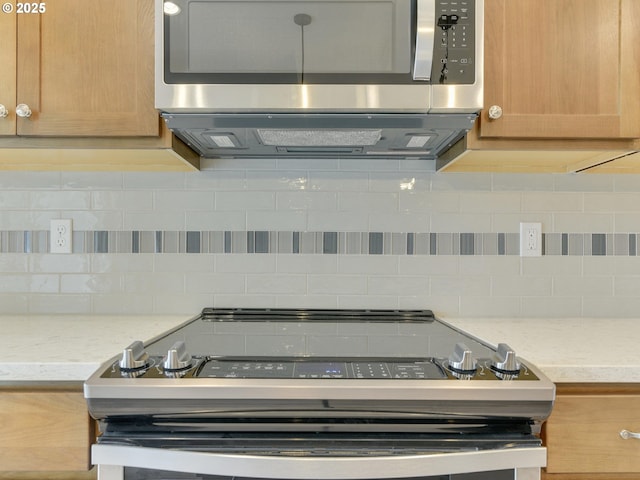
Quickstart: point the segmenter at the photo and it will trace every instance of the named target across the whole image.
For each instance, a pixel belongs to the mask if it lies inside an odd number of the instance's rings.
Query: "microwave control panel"
[[[458,85],[475,83],[475,12],[476,0],[436,0],[436,23],[434,45],[434,52],[432,68],[432,84],[451,84]]]

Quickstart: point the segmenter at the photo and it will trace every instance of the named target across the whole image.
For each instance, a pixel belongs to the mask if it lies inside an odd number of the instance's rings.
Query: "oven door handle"
[[[110,475],[102,475],[100,480],[114,480],[121,478],[117,472],[122,471],[122,467],[134,467],[155,470],[164,470],[187,473],[268,479],[323,480],[362,480],[418,477],[514,469],[530,470],[534,473],[546,465],[546,447],[530,447],[414,455],[339,457],[256,456],[250,455],[226,454],[115,445],[96,444],[92,446],[92,463]]]

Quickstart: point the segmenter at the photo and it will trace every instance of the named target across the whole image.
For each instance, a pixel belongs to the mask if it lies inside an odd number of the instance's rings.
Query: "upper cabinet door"
[[[157,136],[159,132],[159,118],[154,106],[153,88],[154,80],[153,58],[154,44],[153,1],[149,0],[57,0],[46,3],[46,10],[41,13],[17,14],[17,103],[28,105],[32,116],[17,119],[17,134],[27,136]]]
[[[16,86],[15,78],[16,60],[16,50],[15,46],[16,38],[16,17],[15,12],[11,13],[0,13],[0,106],[0,135],[15,135],[15,124]]]
[[[640,138],[640,0],[485,0],[485,94],[480,126],[480,137],[575,138]]]

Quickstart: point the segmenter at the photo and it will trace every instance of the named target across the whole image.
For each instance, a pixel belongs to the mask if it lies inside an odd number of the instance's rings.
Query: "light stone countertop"
[[[543,319],[539,318],[523,319],[487,319],[471,318],[465,319],[441,318],[449,323],[491,344],[506,343],[515,350],[517,355],[534,364],[555,383],[640,383],[640,319],[572,318]]]
[[[15,315],[0,316],[0,383],[29,382],[82,382],[92,374],[99,366],[136,340],[146,341],[188,320],[194,316],[127,316],[73,315]]]
[[[115,355],[135,340],[146,341],[192,318],[185,315],[161,316],[110,316],[84,315],[20,316],[0,315],[0,385],[27,382],[82,382],[104,362]],[[447,322],[493,345],[501,342],[508,343],[519,356],[536,365],[554,382],[640,382],[640,319],[597,319],[585,318],[563,319],[507,319],[453,318],[441,317]]]

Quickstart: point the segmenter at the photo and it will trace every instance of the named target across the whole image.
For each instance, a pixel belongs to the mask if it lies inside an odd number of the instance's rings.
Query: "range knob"
[[[468,374],[475,373],[477,365],[477,362],[473,356],[472,351],[463,343],[457,343],[454,348],[453,352],[448,359],[448,365],[451,370],[460,373]]]
[[[164,371],[173,371],[182,370],[190,367],[192,358],[186,349],[185,342],[183,341],[177,341],[168,351],[167,356],[163,364]]]
[[[119,366],[121,370],[135,370],[143,368],[147,366],[149,357],[147,353],[144,349],[143,343],[140,341],[134,341],[131,345],[124,349],[121,359],[119,362]]]
[[[513,349],[508,345],[504,343],[500,343],[494,356],[491,365],[493,369],[501,373],[516,374],[520,372],[520,368],[521,366]]]

